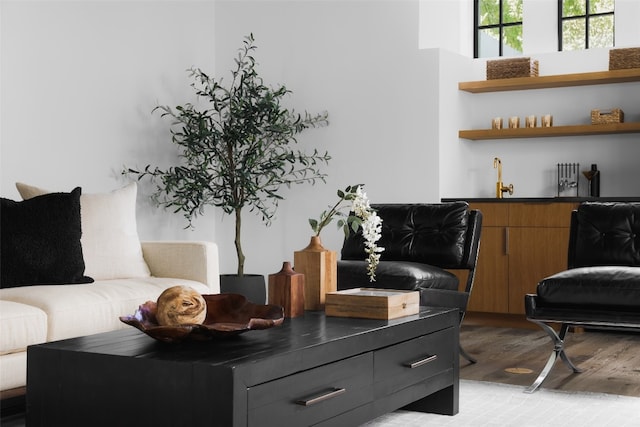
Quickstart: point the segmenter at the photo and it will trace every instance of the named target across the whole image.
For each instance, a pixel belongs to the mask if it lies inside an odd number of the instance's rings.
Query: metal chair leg
[[[472,364],[473,364],[477,363],[477,359],[469,355],[463,348],[461,344],[459,344],[459,351],[460,355],[464,357],[464,358]],[[466,310],[461,310],[460,313],[460,326],[462,326],[466,312]]]
[[[553,367],[559,356],[574,373],[579,373],[583,371],[576,367],[565,353],[564,344],[564,340],[569,327],[568,324],[563,323],[559,334],[551,327],[545,323],[531,319],[529,319],[540,326],[550,336],[553,341],[554,347],[553,351],[543,369],[537,378],[525,391],[525,393],[533,393],[538,389]]]
[[[476,359],[468,354],[463,348],[460,344],[459,346],[459,351],[461,356],[462,356],[472,364],[473,364],[477,363],[477,359]]]

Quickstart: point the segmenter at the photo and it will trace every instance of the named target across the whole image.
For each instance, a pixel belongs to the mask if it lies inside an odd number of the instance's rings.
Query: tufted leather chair
[[[482,214],[476,210],[469,210],[467,202],[453,202],[436,204],[379,204],[371,205],[382,219],[382,235],[377,245],[386,249],[381,253],[381,260],[376,271],[376,282],[371,282],[368,276],[364,240],[361,233],[352,233],[345,239],[337,266],[339,290],[363,287],[369,287],[420,291],[420,304],[426,306],[458,308],[462,322],[473,285],[480,241]],[[448,270],[468,270],[467,278],[464,289],[459,291],[459,278]],[[473,363],[477,361],[460,348],[461,355]]]
[[[568,256],[568,269],[541,280],[537,286],[537,294],[525,295],[525,308],[528,319],[542,327],[554,341],[554,351],[537,379],[526,391],[533,392],[538,388],[560,356],[575,373],[581,371],[571,363],[564,351],[564,339],[569,326],[582,325],[594,327],[640,328],[640,203],[619,203],[585,202],[572,212]],[[561,323],[559,334],[548,323]]]

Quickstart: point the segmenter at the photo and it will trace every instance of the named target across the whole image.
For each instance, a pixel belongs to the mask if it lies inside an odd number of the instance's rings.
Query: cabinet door
[[[528,293],[535,293],[537,284],[541,279],[566,269],[569,235],[569,227],[511,227],[508,234],[509,284],[509,313],[524,314],[524,295]]]
[[[509,203],[470,203],[470,209],[479,209],[483,216],[483,220],[477,269],[468,309],[470,311],[497,313],[508,313],[508,259],[506,253],[505,236],[508,223]]]
[[[508,258],[506,254],[505,237],[506,227],[487,227],[483,226],[474,286],[472,290],[468,310],[481,312],[508,313]]]
[[[508,226],[513,227],[570,227],[571,211],[577,208],[578,204],[574,203],[511,203],[509,207],[508,220]]]

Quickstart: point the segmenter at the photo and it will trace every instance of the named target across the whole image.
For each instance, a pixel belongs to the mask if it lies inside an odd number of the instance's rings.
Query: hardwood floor
[[[598,392],[640,397],[640,332],[609,332],[588,330],[583,332],[568,333],[565,342],[566,353],[578,368],[583,369],[582,373],[575,374],[559,359],[542,386],[543,388],[570,391]],[[527,386],[533,382],[546,363],[553,349],[552,341],[542,330],[470,325],[462,324],[460,338],[463,348],[479,362],[475,364],[470,364],[461,357],[460,378]]]

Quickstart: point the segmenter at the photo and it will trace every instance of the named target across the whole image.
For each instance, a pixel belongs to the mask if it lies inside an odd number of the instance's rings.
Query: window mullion
[[[503,41],[503,0],[499,0],[499,21],[498,19],[499,25],[499,44],[498,42],[499,50],[499,56],[502,57],[504,52]]]
[[[586,7],[585,14],[585,49],[589,49],[589,38],[590,14],[590,0],[584,0],[586,1],[585,6]]]

